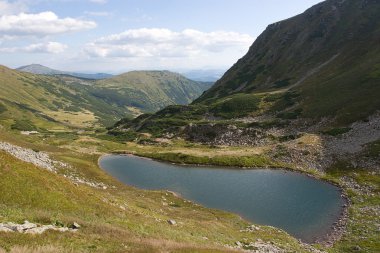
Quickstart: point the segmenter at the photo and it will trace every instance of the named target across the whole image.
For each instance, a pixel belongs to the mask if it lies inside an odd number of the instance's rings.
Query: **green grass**
[[[11,129],[22,131],[37,131],[38,129],[31,121],[26,119],[22,119],[20,120],[16,119],[14,123],[14,124],[11,125]]]
[[[362,192],[357,189],[345,188],[345,190],[350,199],[351,203],[349,210],[350,219],[347,225],[346,232],[343,236],[329,251],[333,253],[338,252],[362,252],[375,253],[380,251],[380,243],[378,239],[378,227],[375,225],[380,223],[380,218],[376,213],[380,204],[380,176],[368,170],[368,168],[364,169],[353,168],[346,161],[338,161],[328,171],[327,177],[336,180],[344,176],[352,179],[361,187],[367,188],[366,192]],[[356,250],[359,246],[360,250]]]
[[[191,102],[210,86],[209,84],[199,83],[188,79],[178,74],[167,71],[133,71],[111,78],[95,82],[95,95],[101,98],[104,98],[108,101],[121,105],[127,105],[139,108],[142,112],[153,112],[173,104],[187,104]]]
[[[4,104],[0,103],[0,114],[6,112],[7,110],[6,106]]]
[[[261,100],[260,96],[252,94],[239,94],[227,98],[223,100],[212,105],[210,111],[216,115],[214,116],[219,116],[225,118],[235,118],[249,115],[249,114],[254,112],[259,109],[259,107]]]
[[[339,136],[350,131],[352,129],[348,127],[343,127],[345,128],[332,128],[328,130],[321,132],[324,134],[326,134],[332,136]]]
[[[366,154],[364,155],[374,158],[379,158],[380,156],[380,140],[373,142],[366,145],[364,153]]]

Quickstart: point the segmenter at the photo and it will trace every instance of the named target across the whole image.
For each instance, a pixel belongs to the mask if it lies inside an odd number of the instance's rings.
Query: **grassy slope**
[[[37,124],[39,128],[48,128],[58,122],[62,125],[81,128],[105,125],[111,125],[118,119],[124,116],[132,116],[143,112],[153,112],[167,105],[175,103],[187,104],[199,95],[208,86],[186,79],[180,75],[167,72],[136,72],[97,82],[64,76],[58,77],[38,75],[12,70],[0,65],[0,82],[1,86],[0,95],[1,119],[11,121],[15,118],[29,120],[32,124]]]
[[[122,100],[127,101],[133,106],[140,108],[146,112],[155,111],[171,104],[187,104],[191,102],[201,94],[205,90],[209,87],[208,85],[190,80],[178,74],[167,71],[133,71],[108,79],[102,80],[97,82],[95,86],[109,89],[116,90],[123,95]]]
[[[10,119],[20,118],[31,119],[37,121],[52,125],[57,121],[66,125],[76,127],[82,127],[98,125],[107,122],[111,123],[119,117],[127,112],[127,108],[119,108],[112,104],[93,95],[94,92],[91,86],[74,83],[69,84],[56,77],[52,77],[20,72],[16,71],[0,66],[0,81],[1,85],[0,98],[0,103],[8,109],[1,114],[2,119]]]

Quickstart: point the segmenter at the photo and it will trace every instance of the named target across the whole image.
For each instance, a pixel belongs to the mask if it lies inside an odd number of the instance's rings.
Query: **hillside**
[[[190,103],[211,86],[211,83],[196,82],[186,78],[179,74],[167,71],[132,71],[115,77],[103,80],[97,81],[95,85],[96,87],[109,90],[117,91],[122,97],[115,99],[111,99],[114,101],[120,101],[120,103],[124,103],[127,101],[132,106],[143,109],[141,110],[147,112],[157,111],[157,108],[161,109],[170,104],[180,104],[184,105]]]
[[[7,122],[20,130],[33,130],[36,128],[62,128],[62,126],[73,127],[80,127],[80,128],[110,123],[119,117],[119,115],[132,114],[126,107],[121,108],[113,104],[101,99],[94,95],[96,91],[92,86],[81,84],[82,80],[73,78],[68,82],[58,77],[32,74],[13,70],[0,65],[0,81],[1,85],[0,96],[0,104],[3,109],[0,115],[3,122]]]
[[[207,85],[189,80],[175,74],[163,72],[141,72],[137,75],[127,74],[100,81],[78,78],[67,75],[47,76],[12,70],[8,68],[0,66],[0,81],[2,88],[0,92],[0,104],[3,111],[0,116],[2,120],[11,123],[15,119],[22,123],[28,122],[23,128],[27,129],[59,127],[63,125],[70,127],[109,126],[124,116],[132,117],[143,112],[154,112],[165,106],[176,103],[187,104],[200,95]],[[154,74],[160,76],[156,81]]]
[[[337,123],[346,124],[366,117],[380,108],[380,100],[376,98],[380,95],[380,6],[379,1],[347,1],[329,0],[314,6],[298,16],[269,25],[253,44],[247,54],[242,58],[209,90],[198,99],[195,103],[211,104],[221,98],[233,98],[234,94],[275,94],[279,97],[293,96],[294,103],[287,107],[282,101],[273,111],[297,112],[300,117],[312,118],[319,117],[336,117]]]
[[[84,73],[80,73],[64,71],[57,70],[38,64],[32,64],[30,65],[22,66],[16,69],[16,70],[35,74],[50,75],[67,75],[80,78],[93,79],[103,79],[112,77],[114,75],[103,73],[90,74]]]

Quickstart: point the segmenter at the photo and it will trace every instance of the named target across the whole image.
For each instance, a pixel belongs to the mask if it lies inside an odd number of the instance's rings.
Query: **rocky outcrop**
[[[189,140],[193,142],[197,142],[204,143],[212,145],[233,146],[259,146],[264,145],[269,143],[268,136],[264,131],[258,129],[252,128],[244,128],[233,125],[214,124],[210,123],[211,124],[190,124],[184,129],[183,134]]]
[[[41,225],[32,223],[28,221],[24,221],[24,223],[22,224],[17,224],[12,222],[4,223],[0,223],[0,232],[13,232],[31,234],[41,234],[49,230],[63,232],[76,232],[80,227],[80,225],[74,222],[73,224],[68,227],[64,227],[53,225]]]
[[[58,161],[51,159],[47,153],[35,151],[31,149],[24,148],[4,142],[0,142],[0,149],[25,162],[31,163],[38,167],[42,168],[54,173],[59,173],[59,169],[66,169],[63,176],[71,181],[75,184],[84,184],[95,188],[106,189],[110,187],[101,182],[95,182],[84,178],[78,175],[74,172],[75,170],[69,164]],[[69,168],[73,172],[67,172]]]
[[[0,142],[0,150],[3,150],[15,157],[23,161],[31,163],[37,166],[38,167],[46,169],[53,172],[56,172],[56,166],[60,166],[65,167],[69,166],[67,164],[50,159],[48,154],[43,152],[39,152],[17,146],[4,142]]]

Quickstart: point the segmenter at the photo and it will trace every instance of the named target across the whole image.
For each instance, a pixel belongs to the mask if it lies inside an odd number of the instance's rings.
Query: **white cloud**
[[[108,2],[108,0],[89,0],[90,2],[100,4],[104,4]]]
[[[24,2],[20,1],[18,1],[10,2],[6,0],[0,0],[0,15],[8,15],[17,13],[24,12],[27,10],[27,6]]]
[[[67,47],[67,45],[57,42],[50,42],[46,43],[39,43],[30,45],[24,48],[25,52],[36,53],[49,53],[56,54],[64,52]]]
[[[84,13],[85,15],[94,16],[98,16],[103,17],[112,16],[112,13],[110,12],[106,12],[100,11],[102,12],[85,11]]]
[[[190,57],[195,56],[199,57],[207,55],[211,53],[221,53],[228,50],[233,50],[241,53],[247,50],[254,40],[254,38],[247,34],[242,34],[234,32],[218,31],[208,33],[190,29],[187,29],[180,32],[175,32],[168,29],[150,29],[144,28],[128,30],[122,33],[112,35],[100,38],[86,45],[85,52],[92,57],[158,57],[162,58],[179,57]]]
[[[95,28],[96,27],[96,23],[92,21],[70,18],[59,18],[55,13],[51,12],[43,12],[35,14],[30,14],[22,13],[15,15],[5,15],[0,17],[0,36],[5,37],[31,36],[44,37],[42,36],[60,34]]]
[[[26,53],[41,53],[56,54],[64,52],[66,48],[67,50],[67,45],[59,43],[60,42],[49,42],[45,43],[41,43],[33,44],[23,47],[0,48],[0,52],[9,53],[23,52]]]

